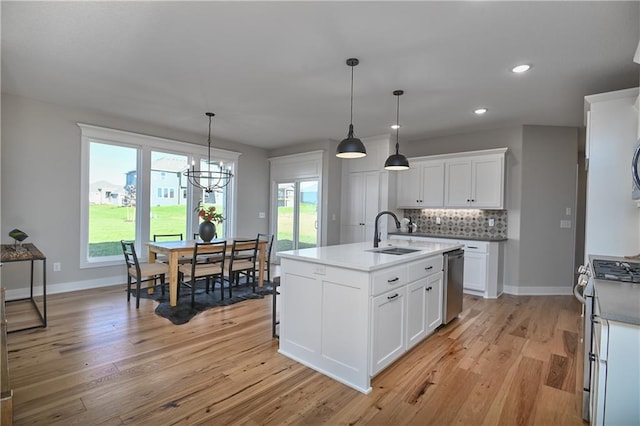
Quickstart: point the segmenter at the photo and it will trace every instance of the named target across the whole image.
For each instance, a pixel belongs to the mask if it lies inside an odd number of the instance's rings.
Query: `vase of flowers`
[[[222,223],[224,219],[223,215],[219,212],[216,211],[216,207],[212,205],[207,206],[200,204],[197,209],[198,215],[202,220],[198,229],[200,238],[206,242],[210,242],[216,235],[216,223]]]

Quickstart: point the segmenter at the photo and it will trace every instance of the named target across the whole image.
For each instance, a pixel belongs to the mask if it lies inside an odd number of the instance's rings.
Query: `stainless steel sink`
[[[365,251],[387,254],[398,255],[402,255],[419,251],[422,251],[419,249],[415,249],[400,247],[389,247],[385,248],[379,248],[368,250]]]

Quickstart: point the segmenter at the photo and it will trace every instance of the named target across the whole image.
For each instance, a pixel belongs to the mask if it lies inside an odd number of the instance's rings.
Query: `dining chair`
[[[163,296],[165,293],[165,276],[169,274],[168,264],[162,263],[140,263],[135,248],[135,243],[121,240],[121,244],[127,268],[127,301],[130,301],[132,279],[135,279],[136,289],[136,309],[139,309],[140,299],[140,291],[161,286]],[[153,282],[153,285],[141,288],[142,282]],[[159,278],[161,282],[158,286],[157,282]]]
[[[268,283],[271,282],[271,255],[274,238],[274,234],[257,233],[257,237],[260,242],[265,241],[267,245],[265,256],[265,270]],[[259,264],[257,268],[259,271]]]
[[[255,292],[256,276],[256,264],[258,244],[258,238],[253,239],[234,239],[227,272],[229,279],[229,284],[230,288],[234,283],[238,286],[241,273],[246,276],[247,284],[250,278],[253,290]]]
[[[189,264],[180,265],[178,269],[179,279],[179,283],[191,288],[191,306],[195,306],[195,297],[197,280],[205,278],[206,282],[206,292],[209,293],[209,288],[215,291],[215,285],[216,277],[219,277],[220,281],[221,299],[224,299],[224,277],[226,253],[226,241],[219,241],[217,242],[199,242],[195,243],[192,259]],[[229,286],[229,297],[231,297],[231,286]]]

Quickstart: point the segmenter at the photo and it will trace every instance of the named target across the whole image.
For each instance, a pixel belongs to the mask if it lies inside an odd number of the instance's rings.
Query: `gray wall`
[[[576,206],[576,177],[578,129],[573,128],[538,126],[518,126],[409,142],[404,144],[407,156],[411,157],[507,147],[506,168],[505,204],[508,212],[508,240],[504,245],[504,283],[506,292],[518,294],[554,293],[569,293],[573,282],[573,272],[575,245],[574,229],[575,223],[574,214]],[[560,219],[572,219],[572,228],[567,230],[558,228]],[[572,207],[572,217],[563,216],[566,207]],[[540,275],[540,270],[545,268],[545,272]]]
[[[22,229],[30,235],[27,241],[36,244],[48,257],[47,278],[50,285],[61,283],[79,286],[104,285],[113,277],[124,277],[124,270],[121,266],[79,269],[80,215],[80,129],[75,123],[79,122],[206,145],[206,134],[191,134],[106,115],[93,111],[63,107],[3,93],[2,98],[1,196],[2,200],[0,237],[3,243],[13,242],[7,235],[12,228]],[[238,204],[236,223],[243,236],[268,231],[268,218],[258,219],[258,211],[268,212],[268,165],[266,150],[216,140],[216,147],[242,152],[238,162],[237,180]],[[9,289],[22,287],[28,277],[20,272],[12,273],[13,268],[3,268],[2,284]],[[62,271],[53,273],[52,262],[62,262]]]
[[[518,285],[522,287],[563,287],[572,288],[574,281],[574,265],[575,241],[578,150],[578,128],[564,127],[525,126],[523,136],[523,154],[521,212],[520,277]],[[560,228],[560,220],[567,220],[571,222],[571,228]],[[571,209],[570,214],[565,213],[567,208]]]

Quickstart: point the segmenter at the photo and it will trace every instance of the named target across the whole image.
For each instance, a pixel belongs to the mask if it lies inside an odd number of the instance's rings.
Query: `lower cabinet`
[[[372,341],[373,345],[372,358],[372,375],[376,374],[402,355],[405,351],[405,335],[407,303],[407,297],[406,286],[372,298],[372,316],[373,320],[372,329]]]
[[[465,250],[464,261],[464,285],[463,283],[464,290],[469,290],[484,293],[487,287],[486,273],[487,265],[487,253],[478,253],[467,250]]]
[[[442,260],[442,255],[414,262],[408,265],[407,284],[373,297],[371,309],[372,317],[372,351],[371,376],[375,375],[429,335],[442,323],[443,297],[442,288],[443,283]]]
[[[443,320],[443,272],[439,272],[427,278],[426,289],[425,288],[426,310],[427,334],[429,334],[442,324]]]

